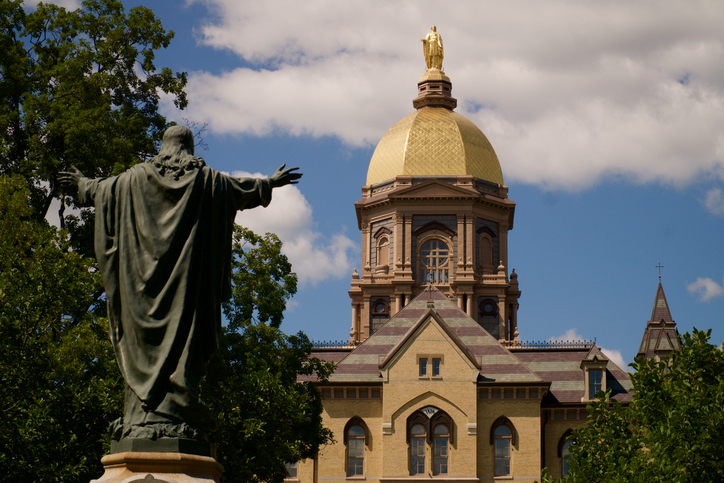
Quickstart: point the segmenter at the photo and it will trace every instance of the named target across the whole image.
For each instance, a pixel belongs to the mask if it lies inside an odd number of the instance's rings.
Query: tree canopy
[[[223,306],[229,323],[224,329],[221,348],[213,358],[202,387],[204,396],[219,420],[218,459],[225,468],[224,478],[230,481],[281,482],[287,474],[285,463],[316,456],[321,446],[332,442],[332,433],[322,425],[322,397],[314,382],[325,379],[332,373],[333,365],[310,356],[312,345],[306,334],[286,335],[279,328],[287,300],[296,293],[297,279],[286,256],[281,253],[282,244],[275,234],[259,236],[247,229],[235,227],[232,299]],[[299,375],[306,381],[298,382]]]
[[[631,375],[635,393],[628,408],[610,398],[610,391],[588,407],[590,415],[587,426],[573,432],[569,459],[570,473],[562,481],[585,482],[620,482],[703,483],[724,481],[724,359],[724,351],[709,342],[711,331],[695,330],[682,336],[681,352],[674,352],[671,357],[658,361],[651,359],[638,358],[632,365],[636,372]],[[543,481],[554,481],[545,476]]]
[[[19,0],[0,2],[0,49],[3,53],[0,65],[0,173],[20,174],[25,178],[31,191],[31,205],[38,220],[46,217],[52,198],[58,195],[55,176],[72,164],[88,175],[94,177],[118,173],[155,153],[155,147],[167,125],[166,119],[157,111],[161,92],[172,95],[177,106],[183,109],[187,102],[183,89],[186,83],[186,73],[174,73],[168,68],[156,69],[153,52],[168,46],[175,33],[165,31],[159,19],[147,8],[135,7],[126,14],[119,0],[84,0],[82,8],[72,11],[47,3],[40,3],[35,11],[27,13]]]
[[[94,259],[92,208],[70,216],[71,199],[58,191],[57,174],[74,164],[90,177],[114,175],[154,155],[168,122],[159,112],[160,95],[169,94],[179,108],[186,106],[186,74],[155,68],[154,52],[168,46],[174,34],[164,30],[159,19],[148,8],[138,7],[126,12],[119,0],[85,0],[79,10],[69,11],[51,4],[41,4],[33,11],[26,10],[20,0],[0,1],[0,386],[0,472],[8,482],[86,482],[103,474],[99,459],[109,451],[108,424],[121,415],[124,385],[108,337],[103,292]],[[311,381],[328,377],[332,366],[310,357],[311,344],[304,334],[288,336],[279,329],[287,300],[295,294],[297,281],[275,235],[260,236],[239,229],[234,250],[234,298],[223,308],[229,321],[203,387],[203,397],[218,415],[219,456],[229,481],[279,481],[285,476],[284,462],[313,456],[332,436],[321,424],[321,397]],[[60,198],[61,231],[46,221],[53,198]]]

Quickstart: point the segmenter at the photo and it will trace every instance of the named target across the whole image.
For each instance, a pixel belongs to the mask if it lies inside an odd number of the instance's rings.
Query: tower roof
[[[426,176],[446,176],[469,175],[498,184],[504,185],[501,167],[495,151],[485,135],[475,124],[463,116],[444,107],[423,107],[397,122],[383,137],[376,148],[370,162],[367,177],[367,184],[370,185],[394,178],[399,175]]]
[[[671,315],[661,282],[659,281],[651,317],[647,324],[637,356],[643,356],[647,358],[652,358],[665,356],[676,350],[680,350],[679,339],[679,335],[674,321]]]

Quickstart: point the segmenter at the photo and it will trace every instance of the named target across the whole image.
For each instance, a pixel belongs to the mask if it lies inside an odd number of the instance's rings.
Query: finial
[[[661,268],[664,268],[664,266],[660,264],[660,261],[657,266],[659,274],[658,273],[659,282],[661,282]]]
[[[430,31],[424,39],[420,39],[423,43],[423,48],[426,64],[426,70],[435,69],[444,72],[442,68],[443,56],[443,44],[441,35],[436,30],[436,26],[433,25]]]

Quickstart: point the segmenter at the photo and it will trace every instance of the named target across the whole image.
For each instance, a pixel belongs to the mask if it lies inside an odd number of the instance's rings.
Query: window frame
[[[494,477],[508,477],[513,475],[513,452],[517,439],[517,432],[515,427],[512,422],[505,416],[501,416],[491,425],[490,432],[490,443],[493,448],[493,469]],[[508,456],[499,457],[497,454],[497,441],[507,441]],[[498,467],[497,463],[500,458],[507,458],[508,466],[508,473],[504,474],[498,474]],[[508,430],[509,434],[508,436],[497,435],[496,432],[499,427],[504,427]]]
[[[409,470],[411,476],[425,474],[426,464],[426,450],[427,428],[422,423],[417,422],[410,427],[409,444]],[[420,435],[414,433],[415,428],[422,428],[422,434]],[[421,465],[423,471],[418,471]]]
[[[451,430],[445,422],[439,422],[433,427],[432,436],[433,442],[432,453],[433,475],[445,475],[449,474],[449,451]],[[441,427],[445,428],[445,433],[438,433],[437,429]],[[439,449],[444,450],[444,454],[439,454]],[[444,471],[441,471],[441,465],[444,464]],[[442,442],[444,439],[444,445]]]
[[[445,236],[438,230],[434,230],[419,239],[417,245],[417,263],[418,273],[416,278],[421,286],[426,285],[445,286],[450,284],[454,275],[454,264],[452,260],[454,256],[454,249],[453,240],[449,237]],[[424,258],[425,244],[435,242],[443,245],[447,253],[444,257],[438,254],[432,255]],[[424,261],[425,258],[432,260],[433,256],[436,261],[434,267],[430,267]],[[436,272],[433,279],[438,281],[431,282],[428,274],[428,270]],[[432,248],[431,246],[430,251],[444,251],[439,248]],[[442,266],[439,263],[440,258],[445,258],[445,262]],[[438,280],[442,278],[444,272],[444,281]]]
[[[354,416],[347,422],[344,428],[343,442],[345,446],[345,473],[348,478],[359,478],[364,476],[365,464],[365,448],[369,446],[370,438],[370,431],[363,419],[358,416]],[[355,446],[357,446],[359,442],[362,442],[361,449],[361,456],[350,456],[350,441],[356,441]],[[351,457],[360,460],[361,473],[350,474],[351,469],[350,464]],[[357,426],[362,429],[363,437],[358,436],[350,437],[350,431]],[[357,468],[356,463],[354,468]]]

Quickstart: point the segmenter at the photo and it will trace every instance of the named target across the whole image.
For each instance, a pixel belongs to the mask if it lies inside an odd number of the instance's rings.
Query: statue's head
[[[200,167],[205,166],[204,160],[194,156],[194,137],[192,131],[186,126],[177,125],[169,128],[165,131],[160,149],[158,155],[147,161],[158,167],[163,173],[170,169],[177,176],[182,175],[190,167]]]
[[[436,32],[436,26],[433,25],[431,28],[431,31]]]
[[[194,139],[192,131],[187,126],[176,125],[167,129],[164,134],[161,148],[159,154],[169,154],[178,155],[180,151],[184,151],[190,155],[194,155]]]

